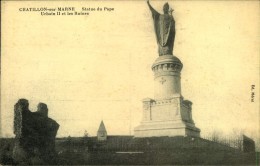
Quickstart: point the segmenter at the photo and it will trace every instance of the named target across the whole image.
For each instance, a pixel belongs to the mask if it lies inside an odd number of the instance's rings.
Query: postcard
[[[121,1],[1,1],[1,106],[0,119],[1,153],[0,164],[29,164],[33,165],[46,164],[72,165],[105,164],[157,165],[188,164],[200,165],[215,164],[258,164],[260,147],[259,108],[259,31],[259,1],[165,1],[161,0],[139,1],[135,0]]]

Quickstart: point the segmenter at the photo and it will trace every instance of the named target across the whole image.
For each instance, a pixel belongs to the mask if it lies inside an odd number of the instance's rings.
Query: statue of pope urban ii
[[[175,35],[175,23],[174,19],[172,15],[172,9],[169,10],[169,4],[167,3],[164,4],[163,9],[164,14],[161,14],[159,13],[150,5],[149,0],[147,2],[150,9],[151,10],[154,23],[154,26],[158,48],[159,56],[166,55],[172,55],[174,43]]]

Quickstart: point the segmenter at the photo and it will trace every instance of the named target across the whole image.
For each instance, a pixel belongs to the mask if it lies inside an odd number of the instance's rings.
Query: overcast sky
[[[58,122],[60,126],[58,137],[69,136],[83,136],[85,129],[94,137],[101,121],[103,119],[109,135],[126,135],[133,134],[134,127],[138,125],[142,117],[142,99],[148,97],[153,98],[153,75],[151,67],[158,55],[151,14],[145,1],[114,1],[110,2],[96,1],[78,1],[73,2],[57,1],[22,2],[13,1],[9,2],[2,2],[2,23],[1,100],[1,116],[2,136],[13,136],[13,106],[19,98],[25,98],[29,100],[30,110],[35,111],[38,103],[43,102],[47,104],[49,109],[49,116]],[[170,6],[174,9],[174,15],[176,22],[176,33],[174,53],[182,62],[184,66],[181,74],[182,94],[184,98],[193,101],[193,117],[197,127],[201,128],[201,134],[206,135],[215,130],[228,134],[234,130],[243,130],[247,135],[256,137],[259,127],[259,21],[259,3],[255,1],[169,1]],[[114,8],[114,12],[90,12],[89,16],[42,16],[37,12],[19,12],[19,8],[28,7],[67,7],[76,7],[78,11],[83,7],[109,7]],[[161,12],[164,1],[150,1],[154,8]],[[256,85],[255,93],[255,102],[251,102],[251,85]]]

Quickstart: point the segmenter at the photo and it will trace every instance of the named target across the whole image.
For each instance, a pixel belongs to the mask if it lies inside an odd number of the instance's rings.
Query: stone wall
[[[38,104],[38,112],[31,112],[29,109],[29,102],[25,99],[21,99],[15,104],[14,111],[14,126],[15,142],[15,146],[13,150],[13,157],[14,161],[18,164],[55,164],[56,153],[55,150],[55,139],[59,126],[57,122],[48,117],[48,109],[46,104],[42,103]]]

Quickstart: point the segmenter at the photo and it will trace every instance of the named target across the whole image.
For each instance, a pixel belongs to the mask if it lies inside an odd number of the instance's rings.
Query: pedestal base
[[[142,122],[141,125],[137,126],[134,130],[134,136],[137,137],[152,137],[171,136],[169,137],[178,136],[187,136],[200,137],[200,129],[196,128],[193,124],[180,120],[176,120],[178,121],[164,121]]]
[[[143,117],[140,125],[135,128],[134,133],[134,137],[150,137],[173,136],[187,136],[200,137],[200,129],[196,128],[192,116],[192,102],[188,100],[184,100],[183,96],[181,94],[181,72],[183,65],[179,59],[175,56],[171,55],[164,55],[157,58],[152,67],[154,73],[155,91],[154,99],[148,98],[143,99]]]

